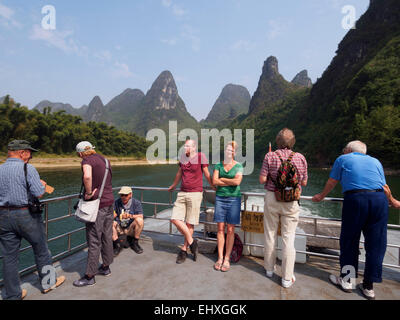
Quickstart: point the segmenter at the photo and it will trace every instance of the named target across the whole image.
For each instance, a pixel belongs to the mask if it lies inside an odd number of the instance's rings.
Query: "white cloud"
[[[162,39],[161,42],[168,45],[172,46],[176,45],[178,40],[176,38],[173,38],[169,39]]]
[[[117,62],[115,62],[114,67],[115,67],[112,72],[113,77],[116,78],[128,78],[133,76],[133,74],[130,70],[128,65],[123,63]]]
[[[0,2],[0,23],[5,26],[8,27],[12,26],[20,28],[23,26],[17,21],[13,18],[14,14],[14,10],[8,7],[3,5]]]
[[[175,16],[182,16],[186,14],[186,11],[179,6],[177,5],[173,5],[172,11]]]
[[[47,45],[58,49],[67,54],[74,54],[81,57],[84,57],[88,60],[89,64],[94,63],[108,69],[112,77],[117,78],[128,78],[134,75],[130,70],[128,65],[115,60],[111,51],[109,50],[99,50],[95,52],[87,47],[78,44],[73,37],[74,32],[70,30],[63,31],[53,30],[45,30],[38,25],[34,25],[29,38],[32,40],[37,40],[42,41]],[[115,50],[121,50],[122,46],[116,46]]]
[[[162,0],[162,5],[166,7],[170,7],[172,3],[172,0]]]
[[[231,50],[236,51],[244,51],[248,52],[253,50],[255,48],[255,44],[249,41],[245,40],[238,40],[231,46]]]
[[[104,61],[108,62],[112,60],[112,56],[111,52],[107,50],[103,50],[103,51],[98,52],[94,54],[94,57],[102,61]]]
[[[29,38],[32,40],[38,40],[43,41],[49,46],[59,49],[68,54],[72,53],[81,56],[88,56],[88,48],[84,46],[79,46],[71,36],[73,35],[73,31],[69,30],[64,31],[48,30],[44,29],[38,25],[34,25],[31,34]]]
[[[186,13],[186,11],[180,6],[172,3],[172,0],[162,0],[162,5],[167,8],[170,8],[173,14],[178,17],[184,16]]]
[[[185,25],[181,34],[183,38],[190,41],[191,42],[192,50],[197,52],[198,51],[200,50],[200,38],[196,35],[196,31],[190,26],[189,25]]]
[[[277,19],[273,19],[268,22],[269,26],[269,30],[267,34],[267,38],[270,40],[274,40],[275,39],[279,36],[281,35],[287,30],[290,23],[291,22],[279,20]]]

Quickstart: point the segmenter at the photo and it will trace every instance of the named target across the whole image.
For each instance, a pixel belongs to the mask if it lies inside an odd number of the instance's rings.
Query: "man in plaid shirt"
[[[292,153],[292,149],[295,143],[295,136],[291,129],[284,128],[277,134],[276,141],[279,150],[272,152],[268,152],[264,159],[259,178],[260,183],[263,184],[266,191],[264,202],[264,234],[265,238],[264,251],[264,265],[267,277],[272,277],[274,272],[276,259],[277,236],[279,221],[281,224],[281,231],[283,247],[282,250],[282,286],[288,288],[295,282],[294,270],[295,258],[296,252],[294,246],[296,228],[299,220],[299,205],[297,201],[287,202],[278,202],[275,197],[275,186],[273,182],[277,180],[277,173],[281,163],[279,155],[283,161],[287,160]],[[302,154],[296,152],[293,156],[292,162],[297,171],[300,186],[306,186],[308,178],[307,171],[307,162],[305,158]]]

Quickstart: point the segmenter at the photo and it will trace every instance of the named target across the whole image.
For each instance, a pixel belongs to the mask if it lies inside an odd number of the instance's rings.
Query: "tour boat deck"
[[[272,279],[266,277],[262,259],[250,256],[243,256],[237,264],[232,263],[230,271],[223,273],[212,269],[217,256],[214,252],[216,242],[200,240],[200,252],[197,262],[193,261],[190,253],[185,263],[179,265],[175,262],[176,256],[183,239],[181,236],[144,232],[140,243],[144,250],[139,256],[129,248],[122,251],[115,259],[111,267],[112,274],[108,277],[96,276],[96,285],[80,288],[75,287],[71,284],[85,273],[87,248],[55,263],[58,275],[66,275],[66,280],[63,285],[47,294],[42,294],[39,289],[39,282],[36,274],[29,274],[21,279],[22,287],[28,290],[27,300],[102,300],[106,299],[119,300],[157,299],[174,300],[339,300],[358,300],[365,299],[357,289],[352,293],[345,293],[330,283],[328,277],[330,273],[339,274],[339,265],[337,260],[313,256],[309,256],[304,264],[296,264],[295,273],[297,280],[292,288],[285,289],[280,285],[281,277],[280,263],[278,259],[277,270]],[[376,299],[400,300],[400,270],[384,267],[383,282],[374,285]],[[362,262],[359,269],[363,269]],[[356,280],[361,281],[362,276]]]

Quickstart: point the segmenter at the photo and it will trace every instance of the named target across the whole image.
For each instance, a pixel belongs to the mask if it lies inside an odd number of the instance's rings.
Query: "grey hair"
[[[276,137],[276,142],[279,150],[280,149],[286,149],[284,148],[292,149],[296,141],[295,136],[292,130],[288,129],[289,128],[285,128],[281,130]]]
[[[366,144],[358,140],[356,140],[348,143],[345,148],[346,149],[350,150],[352,152],[356,152],[364,154],[368,153],[367,152],[367,148]]]

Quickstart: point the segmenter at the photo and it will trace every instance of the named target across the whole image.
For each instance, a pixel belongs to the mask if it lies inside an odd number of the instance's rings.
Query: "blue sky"
[[[96,95],[100,95],[104,105],[127,88],[137,88],[146,93],[157,76],[164,70],[171,71],[177,84],[179,93],[184,101],[189,112],[198,120],[205,118],[224,86],[229,83],[244,85],[252,96],[256,89],[264,61],[271,55],[278,57],[280,73],[290,82],[300,70],[307,69],[313,82],[320,77],[334,56],[338,44],[347,32],[342,26],[342,7],[349,4],[355,8],[357,20],[366,10],[370,0],[155,0],[118,0],[114,1],[76,0],[0,0],[0,96],[10,94],[17,101],[31,108],[44,99],[56,102],[70,103],[76,108],[88,103]],[[44,30],[42,26],[42,8],[46,5],[53,5],[56,10],[56,30]]]

